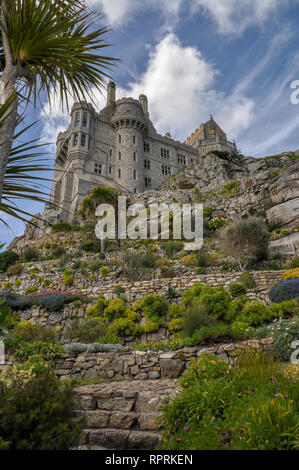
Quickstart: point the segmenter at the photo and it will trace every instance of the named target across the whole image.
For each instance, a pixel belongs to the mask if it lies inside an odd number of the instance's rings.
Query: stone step
[[[74,412],[74,421],[83,424],[83,435],[80,445],[80,449],[96,449],[100,448],[111,449],[133,449],[152,450],[160,443],[162,431],[159,419],[161,406],[169,401],[179,390],[176,380],[162,380],[132,381],[112,382],[95,385],[85,386],[76,388],[77,402]]]

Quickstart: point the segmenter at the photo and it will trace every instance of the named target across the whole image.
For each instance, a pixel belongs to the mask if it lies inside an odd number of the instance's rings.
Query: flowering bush
[[[270,290],[268,295],[269,295],[270,300],[274,303],[283,302],[281,301],[288,300],[299,297],[299,279],[298,277],[296,278],[287,280],[279,283]]]
[[[259,328],[255,331],[255,336],[259,338],[260,337],[272,337],[275,339],[274,348],[276,357],[283,361],[290,361],[291,355],[293,351],[291,347],[292,342],[298,340],[299,322],[299,318],[293,318],[289,319],[280,319],[273,323],[267,326]]]
[[[287,280],[292,279],[299,278],[299,268],[295,268],[287,271],[281,276],[282,280]]]

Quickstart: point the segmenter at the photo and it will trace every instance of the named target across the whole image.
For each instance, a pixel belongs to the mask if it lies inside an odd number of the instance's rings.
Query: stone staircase
[[[82,386],[75,389],[76,395],[76,408],[74,412],[74,420],[83,425],[83,435],[78,450],[152,450],[158,445],[161,439],[161,430],[157,419],[161,413],[159,408],[179,391],[176,380],[166,379],[164,380],[130,381],[112,382],[95,385]]]

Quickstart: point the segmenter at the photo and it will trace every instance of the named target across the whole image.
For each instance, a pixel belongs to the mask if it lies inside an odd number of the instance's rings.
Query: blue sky
[[[299,79],[299,0],[87,0],[89,7],[103,14],[102,25],[111,25],[112,29],[106,36],[106,41],[112,44],[108,55],[120,58],[121,62],[111,74],[117,85],[117,98],[124,96],[138,97],[141,92],[148,96],[151,117],[160,134],[170,131],[173,138],[183,140],[202,122],[208,120],[210,112],[228,135],[246,155],[261,157],[299,148],[299,105],[291,104],[292,82]],[[68,124],[68,111],[61,109],[59,101],[54,96],[52,108],[45,100],[43,109],[29,109],[26,118],[27,123],[39,119],[39,123],[28,134],[28,138],[41,136],[44,142],[53,143],[47,149],[50,165],[54,165],[55,151],[55,142],[58,131],[66,128]],[[7,242],[24,231],[23,223],[6,218],[15,234],[8,231],[3,225],[0,229],[0,240]],[[44,209],[41,204],[28,203],[25,207],[33,213],[40,212]],[[100,109],[106,98],[97,92],[94,96],[95,106]]]

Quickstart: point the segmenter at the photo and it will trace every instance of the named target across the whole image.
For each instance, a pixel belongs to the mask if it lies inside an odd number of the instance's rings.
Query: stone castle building
[[[158,188],[162,182],[198,157],[212,151],[231,152],[236,149],[236,144],[228,141],[226,135],[211,117],[207,123],[203,124],[182,143],[172,139],[169,133],[164,136],[159,135],[149,117],[148,102],[146,95],[140,95],[138,100],[130,98],[115,99],[116,86],[111,81],[108,86],[106,107],[99,112],[95,111],[92,105],[83,102],[74,104],[72,108],[70,127],[64,132],[59,134],[57,140],[57,152],[50,201],[58,207],[58,219],[72,221],[81,199],[90,192],[93,187],[100,185],[109,186],[130,193],[136,193]]]

